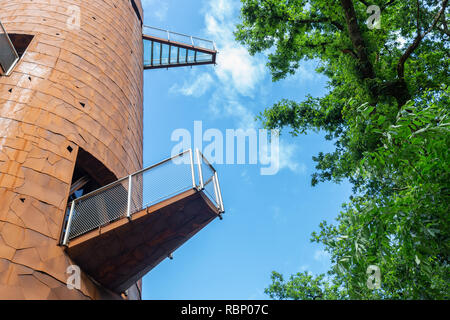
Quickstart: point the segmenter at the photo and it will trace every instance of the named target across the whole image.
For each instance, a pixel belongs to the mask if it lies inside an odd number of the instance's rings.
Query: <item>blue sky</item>
[[[315,274],[327,272],[330,258],[320,245],[309,242],[310,236],[322,220],[332,221],[337,215],[343,202],[347,201],[352,189],[348,183],[338,185],[327,183],[311,188],[310,181],[314,169],[313,154],[333,150],[333,145],[325,141],[321,133],[292,138],[287,131],[282,133],[280,141],[280,171],[274,176],[261,176],[259,165],[215,165],[219,174],[226,212],[223,221],[215,220],[174,253],[174,260],[165,260],[144,277],[143,299],[267,299],[264,290],[270,283],[270,274],[273,269],[286,275],[306,270]],[[240,1],[236,0],[143,0],[145,24],[214,40],[219,50],[218,65],[144,71],[144,165],[148,166],[168,157],[177,142],[171,141],[171,133],[179,127],[193,132],[194,121],[202,121],[204,130],[213,128],[225,133],[226,129],[259,128],[260,124],[254,120],[255,115],[284,97],[300,101],[307,95],[320,96],[326,92],[326,79],[314,71],[317,62],[304,62],[296,75],[274,84],[266,67],[266,57],[262,55],[251,57],[245,48],[234,41],[232,33],[239,18]]]

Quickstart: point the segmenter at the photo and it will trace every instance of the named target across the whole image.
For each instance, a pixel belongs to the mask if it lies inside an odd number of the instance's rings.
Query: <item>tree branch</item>
[[[448,36],[450,36],[450,32],[446,22],[446,18],[444,13],[441,17],[442,19],[442,26],[437,26],[437,29],[441,32],[447,35]]]
[[[420,5],[419,0],[416,0],[417,6],[417,15],[416,22],[417,34],[419,37],[420,33]]]
[[[405,77],[404,76],[404,67],[405,63],[407,60],[411,55],[419,46],[424,37],[435,28],[441,16],[445,10],[446,6],[447,6],[448,0],[443,0],[442,2],[442,6],[438,13],[436,15],[430,27],[422,34],[421,35],[420,30],[418,30],[418,34],[413,42],[407,49],[400,59],[397,66],[397,74],[400,79]]]
[[[306,43],[302,45],[305,47],[309,47],[307,48],[315,49],[319,48],[323,51],[322,52],[324,51],[326,46],[331,44],[331,42],[324,42],[315,44],[310,43]]]
[[[358,0],[365,5],[367,7],[371,6],[370,5],[367,1],[363,0]]]
[[[442,33],[447,34],[445,35],[450,36],[450,31],[448,29],[442,28],[441,29],[438,25],[437,30],[438,30]]]
[[[385,10],[385,9],[395,2],[397,0],[392,0],[390,1],[383,6],[380,10],[381,11]]]
[[[306,19],[294,20],[294,23],[297,24],[304,24],[323,23],[330,23],[336,27],[338,29],[342,31],[344,31],[344,26],[343,26],[339,23],[330,19],[331,18],[324,17],[323,18],[311,19]]]
[[[346,22],[350,39],[355,49],[360,65],[363,79],[371,79],[375,78],[375,73],[372,65],[369,59],[367,52],[367,47],[363,38],[357,22],[356,13],[353,4],[353,0],[340,0],[342,8],[343,8],[345,15]]]
[[[346,54],[350,54],[353,58],[358,59],[358,58],[355,52],[351,49],[342,49],[341,51]]]

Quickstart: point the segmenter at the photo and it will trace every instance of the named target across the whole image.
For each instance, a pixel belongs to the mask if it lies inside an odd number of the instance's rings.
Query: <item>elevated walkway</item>
[[[214,42],[199,38],[148,26],[143,26],[144,53],[144,69],[151,69],[166,68],[201,65],[215,64],[217,52]]]

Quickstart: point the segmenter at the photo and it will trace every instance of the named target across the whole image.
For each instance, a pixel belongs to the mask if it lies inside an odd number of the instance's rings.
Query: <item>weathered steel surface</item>
[[[75,264],[57,244],[66,207],[78,146],[89,152],[120,178],[142,167],[142,124],[143,80],[141,24],[129,0],[32,0],[0,0],[0,19],[9,33],[30,34],[35,37],[10,77],[0,77],[0,299],[95,299],[120,297],[94,283],[86,274],[81,274],[81,290],[69,290],[66,286],[68,266]],[[70,4],[79,7],[81,15],[80,30],[67,23],[70,18]],[[136,0],[139,9],[142,5]]]
[[[219,211],[201,191],[191,189],[135,214],[129,219],[125,217],[103,228],[91,232],[71,241],[67,249],[70,256],[90,275],[105,286],[113,291],[121,292],[129,287],[171,254],[179,247],[214,219],[218,217]]]

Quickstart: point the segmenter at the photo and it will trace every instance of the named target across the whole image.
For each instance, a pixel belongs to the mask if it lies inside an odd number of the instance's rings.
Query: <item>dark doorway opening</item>
[[[5,75],[10,75],[12,71],[25,53],[34,36],[25,34],[9,34],[5,32],[3,27],[0,23],[0,76]]]
[[[62,244],[64,234],[66,230],[72,201],[88,194],[112,183],[118,180],[117,179],[116,175],[109,170],[105,165],[88,152],[81,148],[79,148],[78,152],[67,203],[66,213],[64,218],[60,241]],[[99,207],[100,204],[93,204],[88,213],[87,213],[92,221],[101,219],[101,216],[106,214],[108,216],[112,214],[110,211],[104,212]],[[128,192],[125,190],[119,190],[121,194]],[[108,217],[105,218],[107,221]]]
[[[69,202],[109,184],[117,180],[117,177],[102,163],[89,153],[81,148],[79,148],[75,167],[72,179],[72,183],[69,195]]]
[[[13,45],[16,50],[16,51],[20,58],[23,56],[34,37],[33,35],[21,34],[17,34],[11,33],[13,34],[8,34]]]

